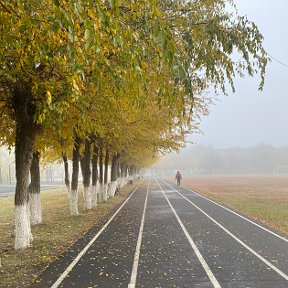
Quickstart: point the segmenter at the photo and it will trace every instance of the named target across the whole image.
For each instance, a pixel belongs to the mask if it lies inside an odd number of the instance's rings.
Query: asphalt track
[[[152,179],[141,184],[117,210],[112,212],[103,223],[99,223],[58,260],[51,265],[31,287],[35,288],[52,287],[100,287],[107,288],[126,287],[130,288],[139,287],[151,288],[158,287],[167,288],[171,287],[258,288],[288,288],[288,243],[287,239],[227,209],[184,187],[178,187],[160,179]]]

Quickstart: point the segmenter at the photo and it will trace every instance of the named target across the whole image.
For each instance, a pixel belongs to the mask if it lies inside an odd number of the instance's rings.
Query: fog
[[[288,145],[288,115],[287,111],[288,103],[287,83],[288,75],[288,67],[284,66],[272,59],[272,62],[268,63],[264,90],[262,92],[258,91],[258,86],[260,81],[259,76],[236,79],[236,94],[231,93],[227,96],[217,96],[218,100],[215,106],[210,107],[210,115],[202,119],[200,127],[204,135],[192,135],[189,139],[198,144],[210,145],[217,148],[225,148],[237,146],[245,147],[249,147],[261,144],[269,144],[277,147]],[[288,19],[287,15],[288,7],[288,0],[277,0],[273,1],[267,0],[236,0],[236,2],[240,15],[247,15],[248,18],[256,23],[264,36],[264,46],[266,50],[270,55],[283,62],[288,64],[288,40],[286,30],[288,26]]]
[[[250,148],[235,148],[217,149],[212,147],[202,146],[193,146],[182,150],[178,155],[172,154],[163,158],[155,165],[153,167],[154,172],[161,175],[175,175],[176,170],[180,170],[184,175],[199,175],[234,174],[270,174],[279,175],[288,173],[288,146],[279,148],[267,145],[260,145]]]
[[[288,41],[286,30],[288,26],[288,0],[283,0],[235,0],[240,15],[245,15],[257,24],[264,37],[264,46],[269,55],[284,63],[280,64],[275,59],[268,63],[264,91],[257,91],[260,81],[259,74],[254,77],[237,78],[235,81],[236,93],[230,92],[228,96],[218,95],[216,104],[210,107],[210,115],[202,119],[200,126],[203,134],[192,134],[188,139],[195,144],[183,150],[178,154],[173,154],[163,158],[153,168],[157,170],[168,166],[172,174],[174,170],[183,169],[192,173],[282,173],[287,172],[288,158],[288,149],[279,147],[288,147],[288,95],[287,91],[288,69],[288,53]]]

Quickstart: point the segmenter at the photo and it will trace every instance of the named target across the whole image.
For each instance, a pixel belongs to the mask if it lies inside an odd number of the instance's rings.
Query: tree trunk
[[[129,183],[132,179],[133,181],[133,166],[129,165],[131,166],[128,166],[128,181]]]
[[[123,163],[121,163],[120,166],[121,182],[120,186],[121,188],[125,186],[126,182],[124,168],[125,170],[125,164]]]
[[[121,178],[121,168],[120,170],[121,166],[121,165],[119,161],[117,163],[117,178]]]
[[[128,168],[127,163],[126,165],[125,163],[121,165],[121,169],[122,183],[122,187],[126,185],[127,184],[129,180],[128,175]]]
[[[94,142],[93,149],[92,166],[92,208],[96,207],[97,205],[97,188],[98,170],[97,166],[98,162],[98,148],[96,144]]]
[[[34,121],[35,109],[31,88],[29,83],[18,81],[14,87],[12,104],[15,112],[16,128],[15,156],[16,176],[15,203],[15,249],[23,249],[29,247],[32,240],[32,236],[29,216],[28,199],[28,191],[29,173],[35,141],[37,127]]]
[[[40,154],[38,151],[33,153],[33,157],[30,170],[31,180],[31,184],[30,182],[29,188],[30,196],[29,194],[30,217],[30,221],[32,225],[36,225],[42,223],[42,213],[40,195],[40,175],[39,158]]]
[[[62,152],[62,157],[64,165],[64,179],[68,194],[69,198],[70,196],[70,185],[69,174],[68,159],[66,153]]]
[[[110,148],[106,147],[105,159],[104,180],[103,197],[103,201],[107,201],[108,197],[108,173],[109,157],[109,149]]]
[[[79,153],[80,149],[81,139],[77,136],[75,131],[75,136],[74,143],[72,161],[72,179],[71,184],[70,203],[70,211],[71,215],[76,216],[74,215],[79,215],[78,206],[78,190],[77,192],[78,187],[79,167],[80,154]]]
[[[112,158],[111,171],[111,176],[110,193],[109,197],[113,197],[115,196],[115,192],[117,187],[117,172],[118,162],[118,158],[117,154],[114,154]]]
[[[100,147],[99,156],[99,200],[100,202],[103,201],[103,191],[104,187],[102,186],[104,186],[103,179],[104,179],[103,174],[103,151],[102,147]]]
[[[136,180],[137,178],[137,170],[135,166],[132,166],[132,174],[133,180]]]
[[[128,165],[126,163],[124,166],[124,177],[127,178],[128,178],[128,171],[129,173],[128,169]]]
[[[121,181],[122,183],[121,172],[121,165],[119,161],[119,160],[118,158],[117,165],[117,188],[119,191],[122,186],[120,185],[122,184]]]
[[[92,209],[92,200],[90,186],[91,171],[90,166],[90,161],[91,155],[90,150],[91,144],[90,140],[86,139],[85,140],[85,146],[84,157],[81,158],[81,167],[83,179],[84,193],[84,208],[85,210],[89,210]]]

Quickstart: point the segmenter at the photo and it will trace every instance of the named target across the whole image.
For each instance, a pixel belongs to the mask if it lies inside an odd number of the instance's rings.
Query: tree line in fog
[[[182,150],[180,154],[176,155],[170,155],[165,158],[155,166],[155,170],[164,169],[173,170],[177,169],[189,171],[192,173],[214,174],[231,173],[272,173],[276,174],[281,173],[288,173],[288,147],[279,147],[279,148],[267,145],[261,145],[249,148],[239,148],[241,147],[222,149],[217,149],[212,147],[200,146],[195,146]]]

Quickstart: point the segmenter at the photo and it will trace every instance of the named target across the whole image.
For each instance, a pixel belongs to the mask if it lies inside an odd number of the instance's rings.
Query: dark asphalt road
[[[159,179],[142,184],[125,204],[116,211],[112,211],[107,219],[108,223],[100,223],[92,229],[66,253],[45,271],[33,288],[43,287],[101,287],[105,288],[130,287],[164,288],[175,287],[272,288],[288,288],[288,241],[261,228],[184,187],[177,187]],[[144,205],[147,194],[147,206]]]

